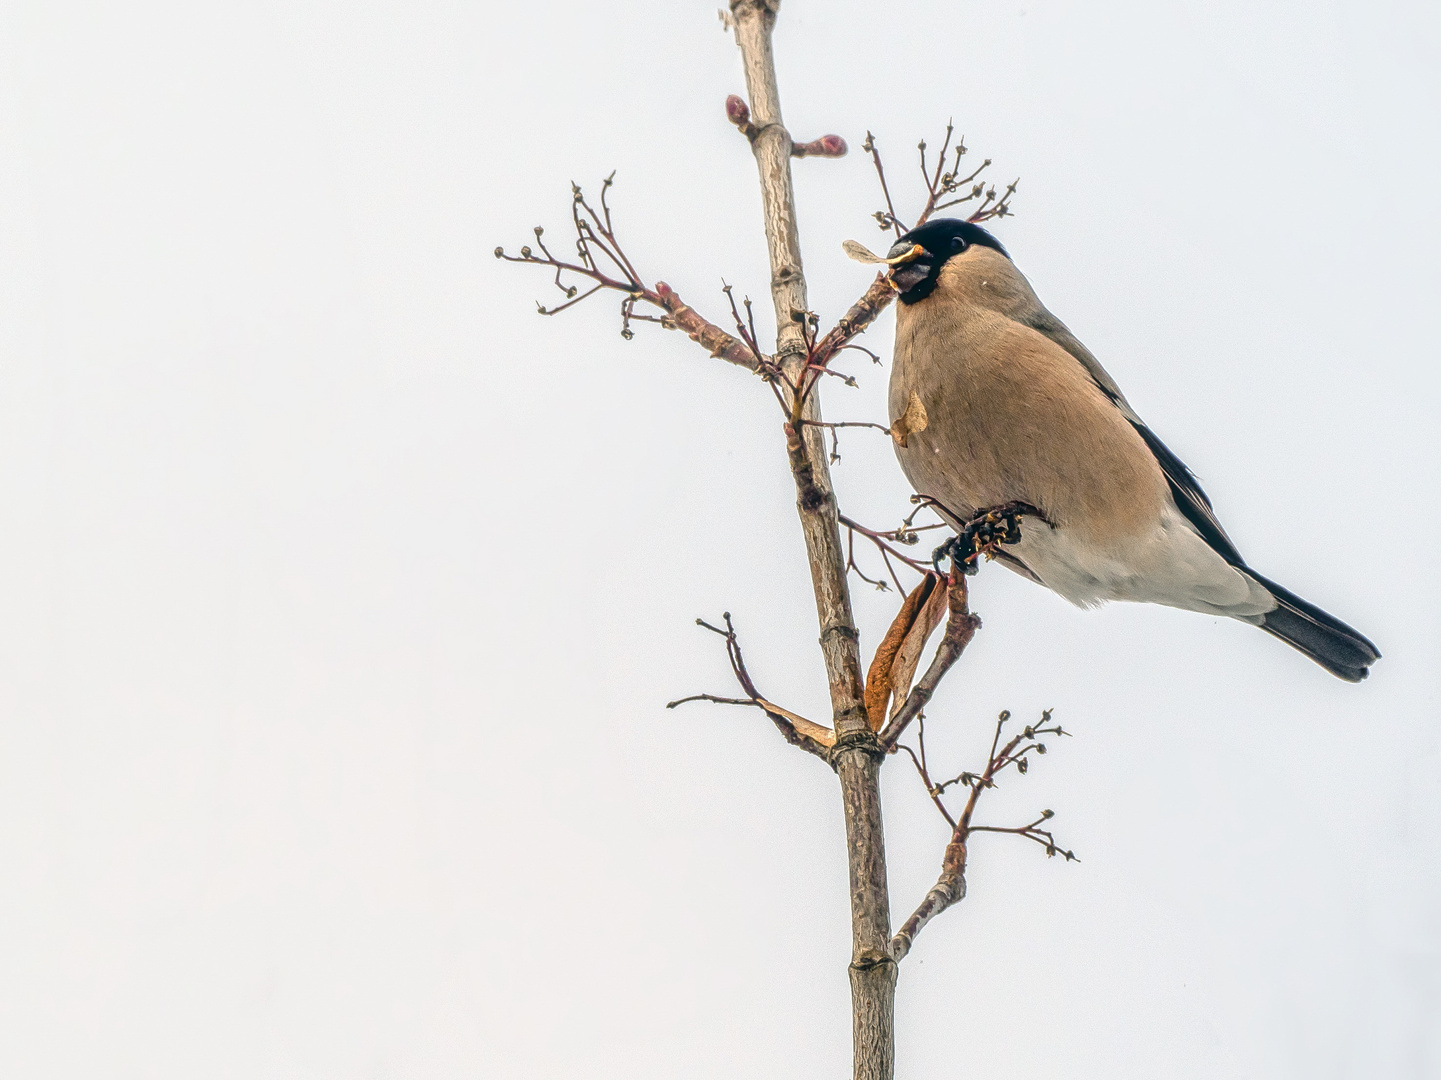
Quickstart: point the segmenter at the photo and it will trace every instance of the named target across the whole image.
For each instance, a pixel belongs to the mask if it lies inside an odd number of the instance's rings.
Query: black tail
[[[1309,657],[1335,675],[1350,682],[1359,682],[1367,676],[1369,666],[1381,657],[1375,645],[1352,628],[1248,568],[1246,572],[1271,592],[1278,602],[1278,607],[1262,617],[1261,627]]]

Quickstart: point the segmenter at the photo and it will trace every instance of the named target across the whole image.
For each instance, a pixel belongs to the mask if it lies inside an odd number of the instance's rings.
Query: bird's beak
[[[907,244],[902,243],[894,246],[883,261],[892,267],[885,279],[899,292],[905,292],[927,277],[930,272],[930,263],[923,258],[929,254],[925,248],[918,244]]]
[[[911,262],[926,254],[926,249],[918,244],[896,244],[890,251],[887,258],[883,262],[894,267]]]

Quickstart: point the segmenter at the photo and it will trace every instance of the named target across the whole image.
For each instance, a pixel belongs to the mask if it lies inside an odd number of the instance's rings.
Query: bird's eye
[[[965,245],[964,239],[960,237],[953,237],[951,241],[950,246],[953,251],[959,251],[963,249]]]

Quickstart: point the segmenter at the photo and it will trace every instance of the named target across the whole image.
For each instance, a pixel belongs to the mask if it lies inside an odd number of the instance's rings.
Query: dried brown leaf
[[[890,674],[893,714],[902,707],[908,695],[914,675],[927,640],[942,620],[948,609],[948,585],[946,579],[940,578],[918,613],[895,656]]]
[[[887,715],[887,706],[893,687],[892,670],[897,656],[922,611],[937,591],[937,585],[943,583],[939,575],[929,573],[906,598],[876,652],[867,675],[865,691],[865,702],[868,719],[873,730],[880,730]]]
[[[913,389],[903,416],[891,422],[890,428],[892,437],[901,448],[907,447],[909,435],[925,430],[928,425],[928,416],[923,403]]]
[[[886,264],[885,258],[875,254],[857,241],[848,239],[843,242],[842,247],[847,256],[855,261],[867,264]]]
[[[779,715],[788,721],[798,733],[809,737],[826,746],[834,746],[836,739],[834,731],[830,728],[815,723],[801,716],[758,697],[756,700],[767,713]]]

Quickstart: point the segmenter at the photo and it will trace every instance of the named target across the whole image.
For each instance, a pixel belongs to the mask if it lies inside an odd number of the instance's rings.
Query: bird
[[[1381,654],[1361,633],[1251,569],[1227,534],[1193,473],[1144,423],[1095,356],[1045,307],[998,239],[979,225],[958,219],[936,219],[901,235],[883,261],[899,302],[887,406],[900,466],[916,492],[928,498],[951,527],[960,530],[976,515],[1001,507],[1021,534],[987,550],[1002,564],[1084,608],[1112,601],[1140,601],[1249,622],[1285,642],[1343,680],[1360,682]],[[865,249],[851,241],[845,246],[854,258]]]

